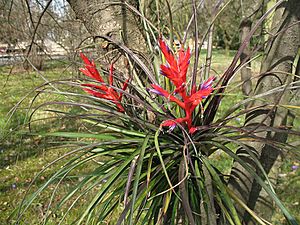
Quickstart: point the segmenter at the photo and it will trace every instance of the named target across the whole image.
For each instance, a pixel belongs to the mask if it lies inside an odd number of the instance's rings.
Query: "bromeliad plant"
[[[79,115],[75,116],[70,112],[56,109],[51,111],[59,115],[77,119],[83,124],[80,131],[74,133],[65,131],[43,134],[49,136],[57,136],[76,139],[65,141],[68,146],[71,144],[76,147],[49,165],[62,161],[54,175],[32,195],[24,199],[16,214],[18,222],[22,220],[22,216],[41,192],[47,188],[52,188],[53,192],[44,213],[43,223],[53,222],[53,215],[58,215],[53,223],[60,224],[201,224],[223,224],[242,225],[241,217],[246,211],[260,225],[269,223],[252,211],[228,185],[229,174],[225,174],[220,166],[222,162],[214,160],[214,153],[226,154],[230,164],[234,160],[250,173],[275,202],[292,225],[297,223],[281,203],[274,191],[259,161],[249,146],[249,140],[271,145],[275,148],[283,148],[282,143],[273,142],[259,135],[262,129],[272,131],[273,128],[260,124],[250,132],[245,126],[232,122],[255,110],[252,108],[244,109],[245,99],[233,106],[220,116],[218,113],[229,82],[243,64],[238,64],[239,54],[235,56],[231,64],[220,78],[199,76],[197,61],[198,54],[195,54],[193,73],[188,71],[191,59],[191,52],[182,46],[177,53],[172,51],[163,39],[158,39],[161,61],[155,54],[152,65],[146,65],[140,57],[125,46],[106,36],[101,37],[113,45],[128,59],[129,71],[114,70],[110,65],[108,82],[101,76],[94,63],[81,53],[85,68],[79,70],[93,80],[78,82],[67,81],[58,83],[78,87],[86,92],[61,92],[68,97],[68,101],[52,102],[36,108],[33,113],[38,109],[47,105],[70,106],[78,108]],[[79,178],[58,202],[54,201],[60,185],[75,178]],[[239,147],[249,154],[257,169],[257,172],[248,163],[249,159],[245,160],[235,152]],[[76,216],[69,216],[74,208],[78,209]],[[154,62],[166,61],[161,65]],[[160,69],[161,75],[154,73]],[[43,173],[46,167],[37,177]],[[287,145],[286,149],[292,147]]]
[[[64,132],[47,133],[47,135],[76,138],[74,144],[79,146],[54,162],[70,157],[64,165],[41,187],[30,197],[23,200],[16,220],[21,221],[23,214],[41,192],[49,186],[56,184],[44,217],[44,224],[52,220],[51,214],[59,214],[57,223],[96,224],[106,223],[117,224],[228,224],[236,225],[242,224],[240,212],[236,208],[238,204],[251,215],[257,223],[266,224],[264,220],[247,207],[228,186],[228,175],[224,174],[211,158],[214,152],[221,151],[238,162],[255,177],[256,181],[265,189],[283,211],[288,220],[295,224],[293,217],[289,214],[273,192],[272,186],[254,171],[247,163],[236,154],[234,149],[241,147],[251,155],[258,168],[262,168],[245,141],[245,137],[262,142],[268,141],[257,137],[254,132],[245,136],[244,128],[230,124],[231,120],[244,115],[248,111],[237,111],[242,104],[235,105],[223,118],[215,118],[228,81],[234,73],[233,66],[229,68],[216,83],[213,76],[198,85],[192,78],[195,74],[188,75],[191,54],[189,48],[185,51],[182,47],[178,52],[178,59],[162,39],[158,41],[165,64],[160,65],[161,76],[155,77],[149,68],[132,52],[124,46],[116,43],[108,37],[102,37],[118,46],[122,54],[127,54],[131,64],[135,63],[139,66],[132,67],[131,80],[123,78],[120,73],[116,78],[122,87],[113,84],[113,66],[110,65],[108,83],[106,83],[98,71],[94,62],[89,60],[84,54],[80,54],[86,67],[79,70],[92,79],[94,83],[69,84],[81,87],[88,94],[66,93],[69,97],[77,97],[84,102],[58,102],[59,105],[77,106],[86,112],[79,115],[87,131],[78,133]],[[72,171],[76,171],[76,176],[81,178],[55,206],[53,200],[60,184],[69,177],[73,177]],[[80,207],[80,212],[73,222],[68,216],[74,207]],[[69,114],[56,109],[55,113]],[[170,127],[168,131],[163,127]]]

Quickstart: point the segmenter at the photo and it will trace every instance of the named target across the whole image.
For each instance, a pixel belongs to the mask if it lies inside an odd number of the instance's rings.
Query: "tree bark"
[[[92,0],[88,1],[82,0],[68,0],[68,2],[75,13],[77,18],[81,20],[84,24],[89,33],[93,36],[102,35],[107,35],[114,38],[114,39],[124,43],[129,47],[138,50],[143,50],[145,45],[145,41],[142,34],[138,28],[140,19],[132,12],[126,6],[124,1],[121,1],[116,4],[108,0]],[[138,8],[137,1],[131,0],[127,1],[127,3]]]
[[[290,0],[283,3],[277,7],[273,19],[272,32],[274,36],[268,44],[261,68],[261,75],[254,91],[254,95],[264,93],[282,85],[287,85],[291,83],[293,79],[292,72],[292,65],[297,55],[300,44],[300,28],[299,24],[300,14],[300,1],[296,0]],[[247,171],[242,166],[235,162],[229,183],[229,185],[248,206],[261,216],[267,220],[271,219],[273,209],[273,205],[272,201],[265,201],[269,198],[261,187]],[[284,90],[267,96],[267,107],[266,102],[259,100],[253,101],[252,106],[262,106],[259,109],[252,112],[246,117],[246,127],[252,131],[253,127],[260,125],[279,127],[287,127],[290,114],[288,110],[273,105],[289,104],[291,96],[290,91]],[[253,152],[259,159],[263,167],[272,183],[276,185],[278,170],[281,164],[281,158],[285,153],[265,143],[251,143],[250,147]],[[288,136],[284,133],[263,131],[258,133],[254,130],[257,136],[273,141],[286,142]],[[254,169],[261,175],[254,162],[249,155],[244,149],[240,149],[237,153],[240,157],[248,162],[250,166]],[[249,215],[241,209],[240,212],[244,220],[245,224],[254,224]]]
[[[241,44],[246,39],[250,32],[251,31],[253,18],[258,12],[259,8],[261,7],[262,1],[241,1],[242,16],[242,20],[240,24],[240,40]],[[250,59],[250,54],[251,50],[250,47],[250,43],[244,50],[241,55],[240,58],[241,63],[245,63],[241,70],[241,81],[243,82],[242,87],[242,91],[245,97],[249,96],[252,92],[252,83],[251,78],[252,80],[251,63],[247,61],[251,60]]]
[[[252,90],[252,83],[251,79],[252,75],[251,70],[251,63],[249,62],[245,62],[249,60],[250,50],[250,46],[248,45],[244,50],[241,55],[240,57],[240,61],[245,64],[244,65],[241,70],[241,79],[243,83],[242,85],[242,89],[244,96],[248,96],[251,94]],[[243,19],[240,25],[240,35],[241,43],[243,43],[243,42],[249,34],[251,30],[252,23],[251,19],[247,17]]]

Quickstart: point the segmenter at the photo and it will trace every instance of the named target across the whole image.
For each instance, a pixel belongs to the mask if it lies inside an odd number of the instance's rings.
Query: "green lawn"
[[[10,71],[10,66],[0,67],[0,146],[0,224],[7,224],[14,221],[7,221],[8,217],[12,212],[21,202],[24,195],[32,180],[44,167],[55,159],[67,152],[69,148],[58,148],[51,138],[46,139],[40,136],[30,136],[22,134],[27,128],[22,124],[28,121],[27,111],[30,106],[30,102],[37,92],[31,90],[44,83],[44,81],[38,73],[25,71],[19,68],[14,68]],[[297,214],[300,210],[300,178],[300,169],[292,171],[291,166],[297,163],[293,156],[290,156],[286,159],[280,175],[279,185],[277,191],[292,213],[300,218]],[[47,211],[47,206],[50,197],[54,191],[57,191],[54,199],[54,203],[60,200],[70,189],[73,184],[79,181],[90,168],[78,168],[72,177],[66,181],[56,190],[56,186],[52,185],[46,189],[34,203],[30,210],[25,215],[25,224],[40,224],[41,219]],[[66,69],[66,64],[62,63],[48,62],[48,68],[41,73],[46,79],[51,80],[74,77],[72,70]],[[60,128],[71,127],[77,130],[79,125],[74,126],[69,120],[42,120],[32,125],[33,131],[37,128],[48,130]],[[223,51],[217,51],[214,55],[212,67],[216,74],[221,74],[230,63],[233,54],[225,55]],[[31,190],[36,190],[38,186],[45,182],[50,175],[63,165],[64,161],[62,161],[56,165],[49,167],[42,175],[38,177]],[[235,103],[242,98],[240,92],[233,88],[229,95],[225,97],[222,106],[223,110],[230,108]],[[226,155],[221,154],[215,157],[216,162],[220,168],[226,170],[230,164]],[[44,93],[36,98],[35,106],[45,98],[50,101],[57,100],[62,100],[62,96],[55,96]],[[80,202],[67,218],[64,224],[68,224],[75,219],[80,211]],[[25,95],[33,91],[24,101],[8,121],[10,111]],[[49,224],[56,224],[63,215],[59,213],[55,213],[50,219]],[[274,216],[274,224],[283,224],[283,216],[278,213]],[[42,111],[34,116],[38,119],[42,119],[52,114],[49,112]],[[236,124],[241,124],[244,122],[237,119]],[[238,83],[239,77],[237,76],[234,81]],[[80,201],[88,201],[87,197]],[[299,119],[296,124],[299,125]],[[67,108],[64,110],[72,110]]]
[[[63,73],[66,78],[73,76],[68,70],[65,70],[65,65],[56,62],[47,64],[47,69],[39,74],[35,72],[28,72],[19,67],[0,67],[0,99],[4,101],[0,101],[0,198],[0,224],[6,224],[8,217],[16,207],[20,204],[25,192],[35,175],[46,165],[66,152],[66,149],[60,148],[53,148],[53,144],[49,144],[45,139],[39,136],[29,136],[23,135],[21,131],[28,131],[26,122],[29,116],[28,111],[31,101],[36,94],[35,88],[45,83],[44,79],[53,80],[60,78]],[[51,192],[45,192],[39,202],[34,203],[34,210],[29,211],[28,216],[29,224],[37,224],[43,213],[43,209]],[[50,174],[52,174],[58,166],[49,168],[38,180],[32,188],[36,190],[36,186],[44,182]],[[49,130],[54,124],[50,121],[41,121],[38,126]],[[11,112],[14,106],[28,93],[28,96],[12,115]],[[49,101],[55,98],[51,96],[43,94],[36,98],[37,105],[46,95]],[[56,101],[62,97],[55,97]],[[41,118],[46,115],[37,115]],[[37,125],[33,124],[33,129]]]

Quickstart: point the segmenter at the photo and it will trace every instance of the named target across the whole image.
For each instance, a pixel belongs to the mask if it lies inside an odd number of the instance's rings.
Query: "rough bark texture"
[[[251,79],[252,75],[251,70],[251,63],[249,62],[247,63],[245,63],[241,70],[241,79],[243,83],[242,85],[242,89],[243,93],[245,96],[249,96],[252,91],[252,83]],[[251,29],[252,23],[251,19],[248,17],[246,18],[244,18],[240,25],[240,36],[241,42],[243,42],[249,34]],[[249,44],[241,54],[240,59],[241,62],[245,62],[249,60],[250,50]]]
[[[240,42],[243,43],[243,42],[249,34],[251,30],[253,17],[257,14],[258,10],[261,6],[262,2],[260,1],[241,1],[242,15],[242,20],[240,24]],[[241,55],[240,58],[240,62],[245,63],[244,65],[241,70],[241,79],[243,83],[242,86],[243,95],[248,96],[251,94],[252,90],[252,83],[251,79],[252,77],[251,68],[251,64],[250,62],[246,63],[249,59],[250,51],[250,45],[248,45],[244,50]]]
[[[292,65],[300,47],[300,27],[299,23],[294,23],[300,19],[300,1],[296,0],[290,0],[281,4],[276,10],[273,20],[272,30],[271,33],[275,35],[271,42],[268,45],[265,51],[266,55],[263,61],[261,69],[261,76],[257,83],[254,94],[264,93],[284,84],[289,84],[294,78],[288,73],[292,73]],[[229,184],[241,198],[250,208],[255,210],[258,214],[267,219],[270,219],[272,215],[273,203],[265,200],[270,198],[254,180],[252,176],[241,166],[237,163],[235,163]],[[247,116],[246,124],[253,133],[253,127],[259,124],[276,127],[287,126],[289,114],[288,110],[282,108],[269,106],[264,106],[265,102],[257,100],[253,102],[252,106],[261,106],[260,110],[256,110]],[[252,143],[250,147],[253,152],[259,159],[266,172],[269,176],[271,181],[276,185],[278,170],[281,164],[280,158],[284,153],[277,149],[265,143]],[[267,96],[267,105],[288,104],[291,98],[291,92],[286,90]],[[287,135],[277,132],[271,132],[261,131],[255,135],[275,141],[286,142]],[[241,158],[248,161],[251,166],[259,172],[251,158],[244,149],[240,149],[237,153]],[[246,212],[243,217],[245,224],[255,224]],[[239,213],[244,214],[243,209]]]
[[[107,35],[112,37],[116,40],[126,43],[128,47],[133,48],[138,50],[142,50],[145,43],[144,39],[139,29],[139,18],[134,14],[125,6],[124,1],[119,1],[118,4],[108,0],[91,0],[87,1],[83,0],[68,0],[69,3],[76,15],[76,17],[82,21],[86,27],[88,31],[92,36],[103,35]],[[137,7],[137,1],[130,0],[126,2],[136,7]]]

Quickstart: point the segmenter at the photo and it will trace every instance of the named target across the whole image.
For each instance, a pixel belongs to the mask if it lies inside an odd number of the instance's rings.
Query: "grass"
[[[15,68],[9,73],[11,68],[7,67],[0,67],[0,99],[4,99],[0,104],[0,147],[0,224],[8,224],[7,218],[20,203],[28,187],[35,175],[48,164],[71,149],[55,147],[55,144],[51,143],[51,139],[38,136],[28,136],[21,133],[12,132],[15,130],[21,131],[25,129],[22,125],[27,119],[27,108],[30,104],[30,98],[26,98],[24,102],[9,121],[7,115],[13,106],[27,93],[39,85],[43,84],[44,80],[35,72],[27,72],[21,69]],[[286,159],[281,174],[277,191],[281,198],[294,215],[298,216],[298,220],[300,220],[298,213],[300,210],[299,198],[300,200],[300,169],[292,172],[291,165],[298,163],[292,156]],[[41,219],[45,215],[49,198],[55,189],[55,185],[51,185],[39,197],[24,217],[25,224],[40,224]],[[78,183],[93,167],[93,165],[89,168],[77,168],[68,180],[64,181],[57,191],[54,199],[54,203],[60,200],[70,189],[74,183]],[[72,71],[65,70],[65,63],[60,63],[51,62],[47,63],[46,70],[42,73],[48,80],[60,79],[63,73],[64,78],[72,77]],[[233,56],[232,52],[227,56],[224,51],[214,51],[212,65],[213,74],[217,75],[222,73],[229,64]],[[63,129],[66,127],[70,127],[75,130],[81,127],[75,123],[67,120],[43,120],[32,127],[42,129],[49,130]],[[218,116],[222,116],[223,113],[242,98],[241,92],[234,91],[229,95],[225,97],[221,105],[222,109]],[[231,166],[231,160],[223,153],[213,155],[215,164],[218,168],[226,173],[231,172],[227,169]],[[63,165],[64,161],[62,161],[56,165],[49,167],[42,176],[38,177],[36,183],[32,186],[32,190],[36,190],[39,185],[45,182],[50,175]],[[76,219],[81,209],[79,204],[89,200],[87,197],[77,204],[71,214],[68,215],[64,224],[69,224]],[[59,219],[64,215],[56,211],[50,219],[49,224],[58,224]],[[53,95],[43,94],[36,100],[37,104],[44,98],[50,101],[60,97],[53,97]],[[283,217],[278,211],[274,217],[274,224],[283,224]],[[243,119],[237,119],[234,125],[243,124]],[[43,113],[37,114],[37,118],[43,118],[45,111],[40,111]],[[63,110],[76,110],[67,108]],[[298,119],[295,124],[300,124]],[[202,52],[203,57],[206,52]],[[239,78],[235,78],[237,83]]]
[[[56,148],[49,149],[50,147],[48,143],[44,138],[37,136],[29,136],[23,135],[21,131],[26,128],[22,126],[28,117],[27,113],[27,109],[34,93],[30,94],[9,120],[11,109],[27,94],[31,92],[38,86],[46,82],[35,72],[29,72],[25,71],[21,68],[17,67],[11,68],[6,66],[0,68],[0,98],[5,100],[0,102],[0,175],[0,212],[0,224],[6,224],[6,220],[11,213],[20,203],[25,191],[36,174],[48,163],[52,161],[62,154],[66,152],[66,149]],[[53,80],[60,77],[65,66],[57,65],[54,67],[52,62],[49,67],[43,72],[44,77],[49,80]],[[37,184],[40,184],[46,180],[48,175],[53,173],[58,168],[50,168],[43,176],[38,179]],[[47,202],[48,193],[44,193],[44,197],[40,201],[40,203],[35,203],[37,209],[40,208],[43,202]],[[48,121],[49,122],[39,123],[40,128],[43,126],[48,129],[52,126],[58,126]],[[41,217],[37,215],[35,221],[30,224],[38,224],[38,218]],[[72,74],[64,72],[66,77],[71,77]],[[35,211],[40,214],[41,210]]]
[[[28,108],[30,105],[32,98],[36,93],[35,88],[46,82],[35,72],[27,72],[18,67],[11,68],[7,67],[0,67],[0,84],[1,88],[0,93],[1,99],[6,99],[0,103],[0,140],[2,140],[1,149],[2,147],[1,156],[0,169],[15,162],[27,157],[27,147],[30,148],[28,154],[32,155],[32,146],[40,145],[41,139],[37,138],[26,137],[15,132],[15,130],[20,131],[23,129],[23,124],[27,122],[28,118]],[[42,73],[45,79],[52,80],[57,79],[62,74],[62,67],[59,67],[54,70],[47,70]],[[18,108],[11,117],[11,113],[14,106],[27,94],[29,95]],[[37,105],[44,97],[49,98],[49,97],[42,94],[37,99]],[[47,127],[52,126],[50,123],[46,124],[44,123]],[[70,76],[72,74],[66,75],[66,77]],[[14,150],[10,149],[12,145]],[[40,122],[39,127],[42,125]]]

